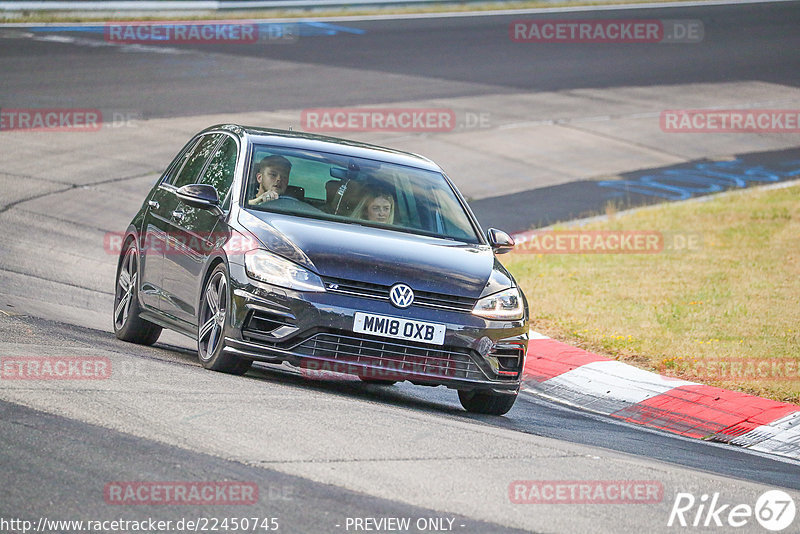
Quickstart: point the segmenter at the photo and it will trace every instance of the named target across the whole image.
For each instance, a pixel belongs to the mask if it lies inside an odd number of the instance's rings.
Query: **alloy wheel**
[[[138,266],[136,249],[132,246],[128,251],[123,261],[121,266],[117,283],[116,302],[114,313],[115,326],[117,330],[121,329],[125,325],[128,318],[136,289],[138,280]]]
[[[207,284],[204,292],[201,318],[198,336],[200,357],[204,360],[208,360],[213,357],[222,340],[224,325],[228,304],[227,279],[223,271],[216,271]]]

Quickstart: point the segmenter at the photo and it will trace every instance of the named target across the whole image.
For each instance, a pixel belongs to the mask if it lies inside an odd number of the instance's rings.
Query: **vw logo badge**
[[[408,308],[414,302],[414,291],[406,284],[399,283],[392,286],[390,290],[390,300],[393,305],[399,308]]]

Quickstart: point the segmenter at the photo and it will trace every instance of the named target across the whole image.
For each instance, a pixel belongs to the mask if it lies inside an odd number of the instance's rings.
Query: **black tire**
[[[139,315],[141,310],[138,302],[139,260],[136,242],[131,241],[124,250],[118,267],[115,292],[113,317],[114,331],[117,338],[124,341],[145,345],[152,345],[157,341],[162,331],[161,327],[143,319]]]
[[[509,394],[502,394],[487,392],[458,390],[459,399],[464,409],[471,413],[476,413],[492,415],[504,415],[511,409],[515,402],[517,397],[517,393]]]
[[[241,375],[245,374],[252,365],[252,360],[241,358],[235,355],[225,354],[223,350],[225,345],[224,339],[226,326],[229,318],[230,290],[227,271],[224,264],[220,264],[212,272],[204,284],[200,298],[197,341],[198,345],[198,357],[202,365],[207,369],[230,374]]]

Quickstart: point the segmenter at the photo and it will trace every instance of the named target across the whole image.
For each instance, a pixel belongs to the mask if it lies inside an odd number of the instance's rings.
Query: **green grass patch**
[[[632,364],[645,369],[788,402],[800,403],[800,209],[800,185],[777,189],[754,189],[715,197],[709,200],[659,205],[581,227],[581,230],[642,230],[663,232],[666,250],[653,254],[509,254],[504,264],[513,272],[529,299],[533,329],[546,335]],[[688,236],[698,238],[698,245],[691,250],[672,250],[675,240]]]

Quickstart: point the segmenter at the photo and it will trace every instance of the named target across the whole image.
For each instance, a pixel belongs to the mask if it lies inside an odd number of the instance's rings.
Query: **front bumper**
[[[407,380],[420,385],[441,385],[460,390],[480,390],[513,394],[519,390],[528,339],[527,317],[518,321],[491,321],[461,311],[439,310],[413,306],[401,311],[383,300],[324,292],[298,292],[253,281],[247,277],[242,266],[230,263],[232,294],[230,321],[226,328],[225,351],[241,357],[273,363],[286,362],[302,369],[350,374],[369,379],[397,381]],[[356,311],[447,325],[443,345],[435,345],[353,332]]]

